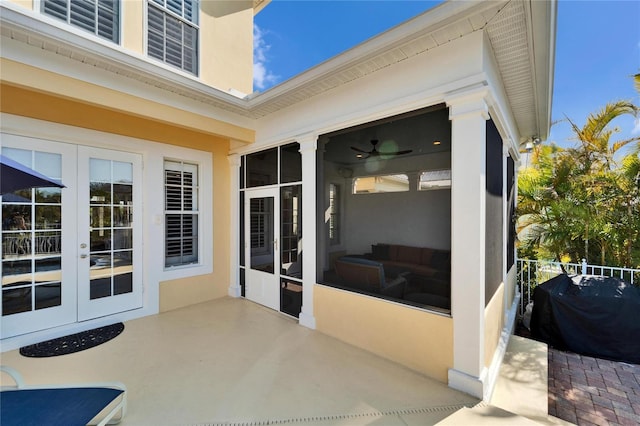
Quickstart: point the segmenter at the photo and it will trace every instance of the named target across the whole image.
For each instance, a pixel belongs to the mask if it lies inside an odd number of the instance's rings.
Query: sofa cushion
[[[431,265],[432,255],[434,250],[430,248],[422,248],[421,251],[420,264],[423,265]]]
[[[398,260],[398,245],[392,245],[394,244],[390,245],[389,246],[389,260],[396,261]]]
[[[389,245],[387,244],[374,244],[376,245],[372,245],[372,258],[375,260],[388,260],[390,259],[389,254]]]
[[[416,265],[420,264],[421,258],[421,248],[416,247],[402,246],[398,246],[398,251],[396,261],[414,264]]]

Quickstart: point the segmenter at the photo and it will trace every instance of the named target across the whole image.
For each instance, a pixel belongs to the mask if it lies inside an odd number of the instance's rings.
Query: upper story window
[[[42,0],[42,10],[44,14],[57,18],[70,24],[88,31],[100,37],[111,41],[119,44],[120,7],[120,0]]]
[[[197,75],[198,65],[198,30],[199,0],[148,0],[148,43],[147,47],[148,55],[152,57],[191,73]]]

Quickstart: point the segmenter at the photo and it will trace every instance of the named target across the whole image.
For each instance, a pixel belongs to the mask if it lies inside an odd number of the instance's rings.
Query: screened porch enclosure
[[[451,214],[451,129],[445,104],[430,107],[319,136],[319,169],[318,226],[322,231],[318,241],[318,282],[422,307],[430,303],[424,297],[416,295],[409,299],[405,297],[410,293],[420,293],[419,289],[429,284],[436,285],[439,302],[433,308],[447,313],[450,309],[450,284]],[[379,280],[375,278],[358,279],[358,274],[367,273],[367,269],[340,262],[340,258],[357,259],[383,263],[384,283],[378,288],[368,288],[364,281]],[[423,252],[425,256],[442,256],[441,270],[434,282],[424,274],[418,273]],[[391,263],[389,248],[395,251],[397,247],[410,251],[417,268]],[[399,278],[403,278],[402,289],[388,291],[383,288],[392,283],[396,284]]]

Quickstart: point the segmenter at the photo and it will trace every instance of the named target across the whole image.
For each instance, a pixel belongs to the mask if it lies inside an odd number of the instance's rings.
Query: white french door
[[[141,156],[134,154],[72,145],[13,135],[2,134],[2,154],[52,178],[60,179],[66,187],[62,189],[50,188],[24,189],[2,196],[1,211],[2,217],[1,234],[2,242],[0,271],[2,290],[1,338],[7,338],[142,307],[141,243]]]
[[[76,150],[75,146],[3,134],[1,153],[51,178],[60,179],[68,188],[47,188],[25,189],[2,195],[1,211],[2,215],[2,264],[1,268],[2,290],[1,338],[6,338],[67,324],[77,320],[77,295],[75,283],[77,276],[77,264],[74,254],[74,235],[77,229],[77,213],[73,193],[76,187],[77,176],[75,172]]]
[[[280,270],[279,227],[279,188],[269,188],[267,189],[255,189],[245,191],[245,257],[248,261],[245,279],[245,297],[255,302],[276,310],[280,310],[280,295],[279,274]]]
[[[140,155],[123,152],[85,147],[78,147],[78,176],[82,177],[78,192],[78,205],[79,209],[77,242],[78,250],[78,320],[82,321],[142,307],[141,251],[141,185],[142,161]]]

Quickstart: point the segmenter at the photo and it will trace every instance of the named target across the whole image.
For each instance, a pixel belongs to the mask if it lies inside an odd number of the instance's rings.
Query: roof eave
[[[253,0],[253,3],[254,15],[258,14],[261,11],[272,1],[270,0]]]
[[[557,1],[534,1],[530,2],[532,24],[533,28],[533,70],[536,87],[536,109],[538,128],[538,137],[542,140],[547,140],[551,124],[552,102],[554,79],[557,12]]]

